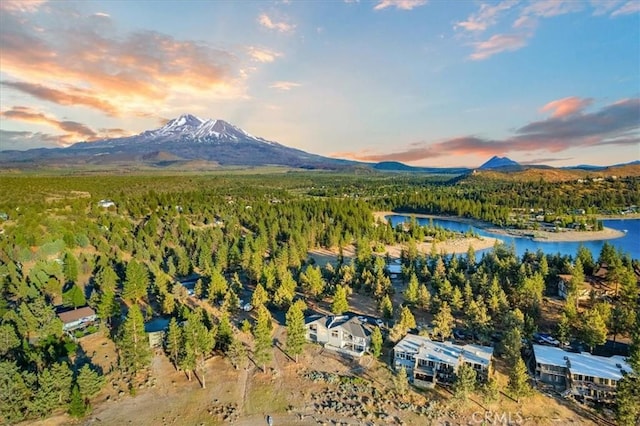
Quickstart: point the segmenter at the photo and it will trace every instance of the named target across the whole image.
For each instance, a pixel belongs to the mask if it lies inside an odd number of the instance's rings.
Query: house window
[[[317,325],[315,324],[311,324],[310,327],[309,327],[311,331],[317,331]]]
[[[599,383],[603,385],[607,385],[609,384],[609,380],[606,378],[599,378]]]
[[[435,365],[436,364],[432,361],[428,361],[427,366],[428,364],[428,366],[433,368]]]
[[[401,359],[405,359],[405,353],[403,352],[399,352],[396,354],[397,358]]]
[[[340,337],[339,336],[339,335],[338,331],[335,330],[331,332],[331,337],[336,338]]]

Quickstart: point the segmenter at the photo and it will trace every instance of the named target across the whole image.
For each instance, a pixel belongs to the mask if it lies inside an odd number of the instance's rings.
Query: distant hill
[[[374,163],[372,166],[375,170],[386,172],[394,172],[417,173],[446,174],[457,174],[466,173],[471,170],[467,168],[446,168],[424,167],[420,167],[410,166],[400,162],[389,161],[385,162]]]
[[[521,167],[520,164],[506,157],[502,157],[494,156],[478,168],[481,170],[502,169],[507,168],[513,169],[517,169]]]
[[[480,179],[497,180],[528,181],[537,181],[542,180],[548,182],[555,182],[572,181],[580,179],[606,178],[617,177],[640,176],[640,164],[635,162],[630,164],[615,166],[605,167],[598,169],[564,168],[557,168],[533,166],[522,167],[518,170],[502,169],[476,170],[462,178],[458,180],[462,182],[471,179],[476,180]]]

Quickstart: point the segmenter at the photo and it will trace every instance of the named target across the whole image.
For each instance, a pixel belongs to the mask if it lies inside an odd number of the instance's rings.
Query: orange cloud
[[[30,22],[29,16],[10,13],[3,14],[3,24],[0,28],[0,44],[2,48],[2,72],[14,80],[4,85],[61,105],[80,105],[96,109],[113,116],[144,110],[163,103],[172,96],[177,95],[223,99],[244,97],[246,74],[238,64],[238,59],[231,53],[200,42],[179,40],[165,34],[149,31],[124,34],[118,34],[110,23],[96,22],[95,18],[56,11],[54,2],[50,14],[61,14],[50,21],[56,26],[41,28]],[[63,28],[58,22],[66,22]]]
[[[282,53],[277,52],[264,48],[257,47],[251,46],[247,48],[250,57],[255,61],[264,63],[268,63],[272,62],[277,58],[283,56]]]
[[[60,120],[48,116],[31,108],[22,106],[15,106],[10,109],[0,112],[0,117],[10,120],[16,120],[46,125],[65,132],[63,135],[59,135],[51,136],[50,142],[55,138],[61,144],[68,144],[81,141],[93,141],[101,139],[126,136],[130,134],[122,129],[101,129],[97,132],[82,123],[66,120]]]
[[[581,111],[592,103],[592,99],[583,99],[576,97],[566,97],[568,98],[559,99],[548,103],[539,110],[542,112],[552,111],[552,117],[563,117],[574,114]]]
[[[93,92],[72,87],[68,87],[66,91],[59,90],[43,86],[44,85],[22,82],[2,81],[0,84],[31,95],[37,98],[62,105],[84,105],[101,111],[113,116],[118,115],[118,109],[114,105],[107,101],[98,98]]]

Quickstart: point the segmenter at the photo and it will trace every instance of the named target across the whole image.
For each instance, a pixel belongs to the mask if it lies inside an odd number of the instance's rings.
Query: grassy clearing
[[[250,389],[248,391],[245,407],[245,414],[248,415],[272,413],[280,413],[286,411],[288,403],[284,394],[274,383],[268,383],[258,382],[252,384]]]

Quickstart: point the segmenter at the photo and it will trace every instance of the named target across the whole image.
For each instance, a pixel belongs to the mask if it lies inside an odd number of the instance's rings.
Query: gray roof
[[[430,340],[429,338],[413,334],[408,334],[394,347],[394,351],[399,351],[412,354],[415,358],[445,363],[453,366],[457,366],[460,360],[488,367],[491,361],[493,353],[493,348],[486,346],[468,344],[464,345],[458,345],[449,341],[441,342]]]
[[[305,325],[309,325],[313,323],[316,323],[328,329],[341,328],[350,334],[356,337],[367,338],[372,332],[367,325],[362,323],[356,316],[343,315],[337,316],[329,316],[313,315],[305,318]]]
[[[623,372],[631,372],[631,368],[623,356],[617,356],[605,357],[592,355],[586,352],[580,353],[567,352],[560,348],[534,344],[533,349],[535,357],[537,363],[554,366],[568,368],[571,374],[579,374],[589,376],[619,380],[622,378]]]

